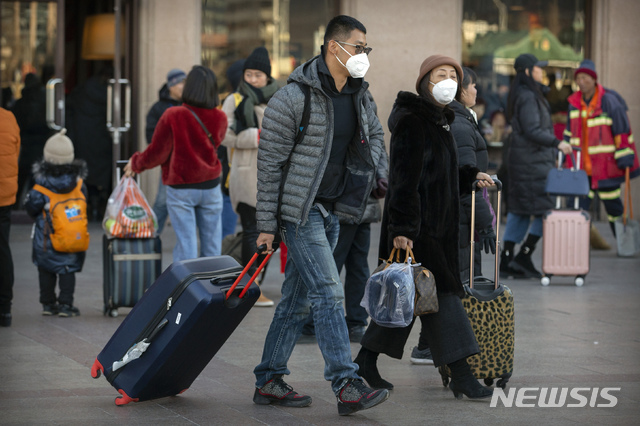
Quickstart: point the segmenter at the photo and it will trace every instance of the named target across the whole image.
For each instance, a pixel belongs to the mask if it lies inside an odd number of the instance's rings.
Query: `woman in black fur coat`
[[[389,186],[385,202],[379,251],[380,258],[388,258],[392,247],[401,249],[412,248],[417,261],[430,270],[436,279],[439,307],[438,313],[421,316],[422,329],[429,341],[435,366],[448,365],[453,373],[450,387],[456,397],[463,394],[470,398],[488,398],[493,391],[480,385],[472,374],[466,358],[479,352],[476,340],[460,299],[464,294],[460,273],[458,249],[459,229],[459,193],[470,193],[472,182],[477,179],[481,188],[494,185],[490,176],[471,166],[458,167],[456,146],[450,131],[450,125],[454,118],[454,112],[447,106],[461,91],[462,69],[454,59],[440,55],[429,56],[422,64],[416,86],[419,96],[409,92],[399,92],[389,119],[389,128],[391,132]],[[400,359],[412,326],[401,328],[386,328],[371,322],[362,340],[362,347],[355,361],[359,366],[359,374],[374,388],[393,388],[392,384],[381,378],[376,365],[379,353]]]

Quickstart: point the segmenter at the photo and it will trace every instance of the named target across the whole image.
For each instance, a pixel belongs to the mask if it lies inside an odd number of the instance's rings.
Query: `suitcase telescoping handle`
[[[499,284],[499,247],[500,249],[499,231],[501,215],[501,202],[502,182],[495,176],[491,176],[497,187],[496,223],[496,237],[495,260],[494,264],[495,268],[494,289],[497,289]],[[475,205],[477,185],[479,181],[475,180],[472,185],[471,214],[471,221],[470,230],[471,240],[470,269],[470,276],[469,285],[473,289],[474,267],[475,243]]]
[[[574,157],[573,151],[570,156],[572,162],[572,166],[571,170],[580,170],[581,158],[581,147],[571,147],[577,153]],[[563,152],[559,150],[558,155],[557,169],[559,170],[563,168],[562,165],[564,164],[565,156]],[[556,208],[557,210],[561,209],[561,196],[556,196]],[[574,199],[574,209],[579,211],[579,198],[577,195]]]
[[[266,249],[266,245],[263,245],[257,248],[256,252],[244,268],[233,284],[229,289],[226,294],[225,300],[228,300],[238,284],[261,253]],[[240,299],[243,298],[246,293],[251,285],[255,280],[267,263],[272,255],[274,251],[270,251],[265,257],[251,277],[249,281],[242,291],[238,296]]]

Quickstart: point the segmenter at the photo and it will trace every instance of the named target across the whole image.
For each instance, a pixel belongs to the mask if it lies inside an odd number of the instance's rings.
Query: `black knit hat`
[[[248,69],[253,69],[258,70],[264,72],[267,76],[271,76],[271,66],[268,52],[265,47],[258,47],[250,54],[245,61],[243,69],[243,72]]]

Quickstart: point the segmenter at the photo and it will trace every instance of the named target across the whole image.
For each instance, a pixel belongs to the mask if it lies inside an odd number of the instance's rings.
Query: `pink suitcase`
[[[590,268],[590,228],[591,224],[589,214],[579,208],[577,195],[573,201],[573,210],[569,209],[561,210],[561,197],[556,197],[556,209],[548,211],[543,217],[543,240],[542,263],[543,276],[540,283],[544,286],[550,285],[550,280],[553,275],[566,276],[575,276],[574,284],[581,287],[584,283],[584,279]],[[580,153],[578,149],[578,161],[573,160],[573,164],[580,164]],[[559,152],[558,165],[562,164],[562,153]]]
[[[576,287],[584,284],[584,278],[589,271],[590,263],[590,218],[587,212],[580,210],[552,210],[543,216],[543,239],[542,268],[544,275],[541,281],[541,285],[549,285],[552,275],[575,276]]]

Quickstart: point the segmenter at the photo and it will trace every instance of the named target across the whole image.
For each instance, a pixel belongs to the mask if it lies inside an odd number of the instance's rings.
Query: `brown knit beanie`
[[[458,75],[458,79],[462,80],[463,76],[463,72],[461,67],[457,61],[450,57],[442,55],[432,55],[425,59],[422,63],[420,67],[420,72],[416,84],[416,91],[420,94],[420,85],[422,80],[428,72],[439,66],[444,65],[449,65],[454,67]]]
[[[45,144],[43,151],[44,160],[49,163],[57,165],[69,164],[74,161],[74,146],[70,139],[66,135],[66,129],[62,129],[62,130],[49,138]]]

